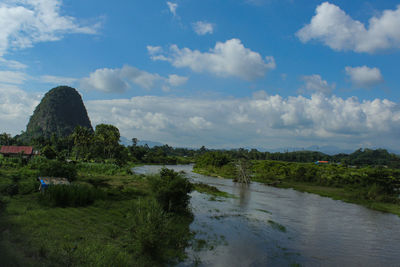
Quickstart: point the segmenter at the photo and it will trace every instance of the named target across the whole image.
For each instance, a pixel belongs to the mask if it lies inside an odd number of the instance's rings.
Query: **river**
[[[361,206],[331,199],[312,194],[299,192],[291,189],[279,189],[254,182],[248,186],[235,183],[231,180],[211,177],[192,173],[192,165],[172,165],[167,167],[176,171],[184,171],[191,181],[205,183],[216,187],[220,190],[234,195],[236,198],[212,198],[208,195],[195,192],[191,193],[191,205],[195,218],[190,228],[196,232],[196,240],[207,240],[207,245],[201,248],[188,250],[189,258],[179,266],[193,266],[193,262],[198,262],[198,266],[387,266],[400,266],[400,217],[368,209]],[[148,165],[133,169],[137,173],[157,173],[162,166]]]

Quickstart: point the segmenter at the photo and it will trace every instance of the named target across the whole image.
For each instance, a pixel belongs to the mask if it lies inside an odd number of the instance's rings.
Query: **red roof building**
[[[2,154],[6,156],[13,155],[17,155],[22,154],[26,156],[30,156],[33,155],[33,147],[29,146],[2,146],[0,150],[0,154]]]

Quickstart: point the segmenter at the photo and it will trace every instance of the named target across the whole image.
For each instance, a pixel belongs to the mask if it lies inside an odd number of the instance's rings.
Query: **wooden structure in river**
[[[234,179],[234,183],[235,182],[246,184],[249,184],[250,182],[250,164],[247,160],[243,159],[238,159],[235,164],[236,168],[236,178]]]

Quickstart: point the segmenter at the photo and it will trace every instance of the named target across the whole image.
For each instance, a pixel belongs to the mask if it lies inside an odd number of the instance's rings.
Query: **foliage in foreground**
[[[135,256],[139,260],[138,264],[144,267],[148,262],[155,266],[165,263],[172,263],[178,260],[183,260],[184,256],[183,250],[188,246],[191,235],[187,224],[188,218],[176,216],[165,211],[155,199],[148,199],[146,200],[140,200],[134,203],[132,210],[134,215],[132,219],[132,226],[130,229],[133,243],[132,246]]]
[[[183,194],[183,201],[178,201],[174,198],[181,193],[191,191],[185,179],[173,171],[165,171],[157,177],[147,178],[143,176],[124,174],[120,169],[115,171],[119,174],[110,176],[95,174],[101,167],[96,165],[95,170],[80,172],[76,182],[70,186],[62,185],[49,187],[44,194],[37,192],[38,185],[36,179],[39,166],[44,162],[56,162],[43,159],[34,164],[19,168],[0,170],[0,262],[8,266],[146,266],[161,266],[175,264],[185,258],[185,250],[192,236],[189,226],[194,218],[188,207],[188,196]],[[150,181],[161,181],[161,176],[165,178],[157,194],[151,192]],[[166,199],[170,204],[165,210],[162,205]],[[25,190],[31,182],[33,190]]]
[[[150,182],[151,184],[151,189],[154,194],[155,198],[164,210],[167,212],[184,213],[188,211],[188,207],[190,199],[189,193],[193,191],[193,185],[185,178],[178,173],[164,167],[160,172],[160,177],[153,177]]]

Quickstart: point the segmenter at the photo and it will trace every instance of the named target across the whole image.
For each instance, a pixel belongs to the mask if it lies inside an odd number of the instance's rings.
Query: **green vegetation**
[[[297,190],[308,192],[363,205],[373,209],[400,215],[400,170],[381,167],[365,167],[355,168],[337,164],[318,165],[313,163],[300,163],[265,160],[253,160],[249,171],[251,175],[252,180],[284,188],[293,188]],[[233,160],[225,161],[225,166],[220,164],[222,157],[229,158],[229,155],[221,155],[221,152],[208,152],[199,157],[194,169],[198,173],[234,178],[237,170]]]
[[[210,195],[216,197],[234,198],[235,196],[226,192],[222,191],[215,187],[207,184],[201,183],[195,183],[194,185],[194,189],[199,192],[202,193]]]
[[[86,206],[94,203],[95,200],[102,199],[106,199],[106,193],[102,190],[91,187],[87,185],[74,184],[72,185],[54,185],[46,189],[44,193],[40,194],[39,200],[45,205],[49,205],[61,207],[65,207],[70,206],[75,207]]]
[[[193,189],[193,185],[185,178],[172,170],[164,168],[160,172],[160,176],[153,177],[150,181],[151,186],[151,190],[154,194],[156,199],[163,209],[163,210],[167,212],[180,213],[186,213],[189,211],[189,207],[190,196],[188,195]]]
[[[0,173],[0,262],[6,266],[161,266],[174,264],[186,258],[185,250],[194,236],[188,227],[194,218],[188,207],[189,199],[187,193],[191,191],[191,184],[177,173],[164,169],[161,174],[151,177],[140,175],[133,175],[127,172],[127,167],[120,167],[114,164],[87,163],[71,164],[76,172],[76,179],[70,186],[64,185],[50,186],[43,194],[38,191],[39,184],[36,179],[42,166],[60,164],[56,161],[39,157],[25,164],[13,159],[0,159],[2,166]],[[154,190],[156,186],[159,190]]]
[[[227,150],[211,151],[204,149],[199,151],[198,157],[196,159],[196,165],[203,167],[202,165],[207,166],[223,167],[228,162],[239,159],[256,160],[285,161],[283,162],[312,163],[318,161],[327,161],[348,166],[366,167],[367,166],[380,166],[392,168],[400,168],[400,157],[397,155],[389,153],[386,149],[378,149],[374,150],[370,149],[359,149],[350,154],[346,154],[328,155],[321,152],[313,151],[299,151],[280,153],[282,152],[277,152],[273,153],[269,152],[260,152],[255,149],[248,150],[241,148],[239,149]]]
[[[281,232],[286,232],[286,227],[272,220],[268,220],[268,224],[273,228]]]

